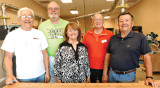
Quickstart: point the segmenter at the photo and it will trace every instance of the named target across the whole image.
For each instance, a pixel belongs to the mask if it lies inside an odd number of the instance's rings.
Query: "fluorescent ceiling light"
[[[60,0],[64,3],[72,3],[72,0]]]
[[[71,10],[70,12],[73,14],[78,14],[78,11],[76,10]]]
[[[113,0],[105,0],[108,1],[115,1]]]
[[[109,19],[111,17],[109,16],[105,16],[104,19]]]

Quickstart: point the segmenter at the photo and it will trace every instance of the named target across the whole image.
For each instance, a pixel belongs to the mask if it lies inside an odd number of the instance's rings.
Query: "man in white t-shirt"
[[[32,28],[34,20],[34,12],[30,9],[26,7],[19,9],[18,14],[18,20],[21,26],[17,29],[9,33],[6,37],[1,48],[1,49],[5,50],[5,54],[4,61],[7,74],[6,83],[7,84],[13,84],[13,80],[16,82],[48,82],[50,81],[49,66],[49,62],[48,55],[46,49],[48,46],[46,39],[43,33],[40,31],[33,28]],[[15,77],[12,72],[12,57],[13,53],[15,53],[16,59],[16,72],[17,76]]]

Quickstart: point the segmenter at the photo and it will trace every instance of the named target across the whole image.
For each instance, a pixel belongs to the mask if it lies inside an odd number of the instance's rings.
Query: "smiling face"
[[[23,30],[30,29],[31,29],[34,21],[34,17],[32,13],[29,9],[26,9],[20,12],[20,17],[18,18],[19,24],[20,22],[21,27]]]
[[[78,25],[74,22],[71,22],[66,25],[64,33],[65,41],[73,40],[77,40],[79,43],[81,39],[81,31]]]
[[[121,32],[127,32],[131,31],[134,24],[133,20],[132,22],[132,17],[130,15],[126,14],[127,15],[121,15],[119,18],[118,26],[119,26]]]
[[[74,29],[70,26],[68,26],[67,29],[67,35],[69,38],[69,40],[77,40],[79,33],[77,29]]]
[[[47,8],[48,10],[48,15],[51,20],[57,20],[59,18],[60,14],[60,7],[56,2],[52,2],[50,3],[49,3]]]
[[[100,14],[95,14],[93,18],[92,22],[95,28],[103,28],[104,20],[102,15]]]

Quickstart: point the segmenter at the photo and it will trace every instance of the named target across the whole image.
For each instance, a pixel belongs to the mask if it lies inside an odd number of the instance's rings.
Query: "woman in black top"
[[[65,37],[65,41],[59,45],[59,47],[56,53],[55,59],[54,72],[55,78],[56,76],[57,83],[81,83],[90,82],[90,71],[88,59],[88,53],[86,48],[85,45],[80,42],[81,36],[81,31],[79,27],[76,23],[70,22],[72,23],[68,23],[65,29],[64,35]]]

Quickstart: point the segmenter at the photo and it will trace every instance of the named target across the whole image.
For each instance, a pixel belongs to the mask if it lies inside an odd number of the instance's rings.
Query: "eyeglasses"
[[[94,21],[103,21],[103,19],[94,19]]]
[[[56,11],[60,10],[58,9],[60,8],[48,8],[49,11],[55,10]]]
[[[33,15],[32,17],[31,15],[27,16],[24,15],[20,17],[23,19],[27,19],[25,18],[32,19],[33,19]]]

